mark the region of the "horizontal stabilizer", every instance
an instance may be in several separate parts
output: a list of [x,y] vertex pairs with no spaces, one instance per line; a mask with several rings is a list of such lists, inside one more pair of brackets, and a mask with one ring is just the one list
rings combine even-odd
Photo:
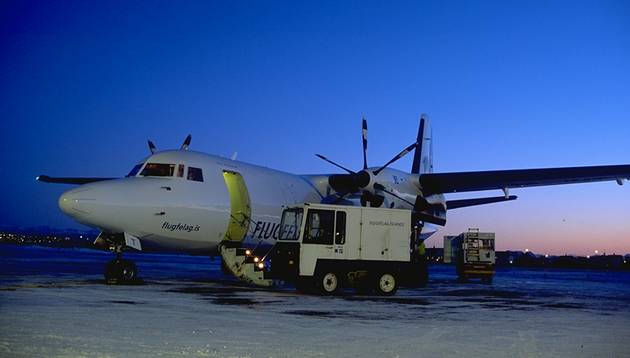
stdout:
[[65,177],[66,178],[58,177],[52,177],[45,175],[41,175],[36,178],[37,181],[49,183],[72,184],[79,185],[84,184],[101,181],[116,179],[117,178],[99,178]]
[[482,205],[500,202],[516,200],[518,197],[513,195],[508,197],[503,196],[482,198],[467,199],[457,200],[451,200],[446,202],[447,209],[454,209],[466,207]]
[[446,218],[437,216],[430,213],[422,212],[414,212],[412,215],[412,219],[414,223],[420,221],[437,225],[444,226],[446,225]]

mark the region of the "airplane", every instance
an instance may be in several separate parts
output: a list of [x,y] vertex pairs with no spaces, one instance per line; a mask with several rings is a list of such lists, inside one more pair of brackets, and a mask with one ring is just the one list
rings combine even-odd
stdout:
[[[191,139],[190,134],[178,150],[158,151],[153,142],[148,140],[150,155],[137,163],[124,178],[56,177],[41,175],[36,178],[41,182],[80,185],[61,194],[58,203],[60,209],[74,220],[101,231],[95,243],[111,249],[117,256],[106,267],[105,278],[116,278],[121,282],[137,279],[137,270],[133,262],[121,259],[122,252],[131,249],[155,252],[175,252],[216,256],[220,244],[232,244],[245,247],[271,245],[279,237],[281,208],[310,202],[406,209],[412,210],[421,242],[437,231],[436,226],[445,226],[447,210],[517,200],[516,196],[508,194],[511,188],[605,181],[615,181],[620,185],[630,178],[630,165],[620,165],[440,173],[433,173],[432,131],[429,120],[422,114],[416,140],[382,166],[370,167],[367,161],[367,120],[362,120],[363,165],[360,170],[349,169],[319,154],[315,156],[347,172],[342,174],[298,175],[237,161],[235,156],[228,158],[189,150]],[[444,194],[502,189],[504,195],[481,198],[446,200]],[[414,155],[410,172],[393,169],[391,165],[412,151]]]

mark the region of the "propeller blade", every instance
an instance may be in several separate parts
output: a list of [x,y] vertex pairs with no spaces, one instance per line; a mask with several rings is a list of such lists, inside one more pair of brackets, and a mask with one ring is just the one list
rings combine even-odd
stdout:
[[153,154],[157,151],[157,149],[154,143],[150,140],[148,140],[148,143],[149,149],[152,155]]
[[397,155],[384,165],[380,168],[373,172],[374,175],[378,175],[381,171],[390,165],[403,157],[410,152],[419,145],[419,142],[415,142],[407,147]]
[[180,150],[188,150],[189,146],[191,142],[191,135],[189,134],[185,139],[182,145],[181,144]]
[[368,131],[367,122],[365,118],[363,118],[362,121],[362,134],[363,154],[363,159],[364,163],[363,164],[363,170],[367,169],[367,135]]
[[319,154],[315,154],[316,156],[325,161],[346,171],[351,174],[356,174],[356,173],[334,162],[323,156]]
[[407,203],[413,207],[414,205],[415,204],[411,202],[388,190],[381,184],[377,183],[374,184],[374,189],[382,191],[388,194],[397,198],[402,201],[406,202]]

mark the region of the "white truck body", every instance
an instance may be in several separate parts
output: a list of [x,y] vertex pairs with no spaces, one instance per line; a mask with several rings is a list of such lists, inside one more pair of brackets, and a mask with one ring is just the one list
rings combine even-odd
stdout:
[[[299,240],[302,245],[300,252],[300,276],[312,276],[315,271],[317,259],[350,260],[389,261],[399,261],[408,262],[410,258],[411,212],[407,210],[341,206],[335,205],[310,204],[304,205],[305,217]],[[334,242],[329,245],[310,243],[303,243],[304,235],[308,219],[307,210],[333,210],[346,213],[346,230],[345,243],[341,244]]]
[[353,287],[362,292],[367,292],[373,289],[380,295],[393,295],[398,286],[417,287],[425,285],[428,279],[426,260],[419,230],[412,228],[412,212],[409,210],[306,203],[295,207],[287,208],[283,211],[279,238],[272,250],[269,278],[295,282],[297,289],[311,289],[328,294],[333,294],[343,287]]

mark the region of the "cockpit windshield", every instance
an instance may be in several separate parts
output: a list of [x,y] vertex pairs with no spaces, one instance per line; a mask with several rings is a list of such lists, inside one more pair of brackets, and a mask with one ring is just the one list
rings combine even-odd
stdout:
[[173,176],[175,169],[175,164],[148,163],[146,165],[140,174],[140,176],[160,176],[162,177]]
[[281,223],[279,236],[280,240],[297,240],[299,237],[300,230],[302,222],[303,213],[303,209],[290,209],[284,211],[281,219]]
[[140,163],[140,164],[135,165],[132,170],[128,173],[126,177],[132,177],[136,176],[139,171],[141,168],[143,164],[144,163]]

